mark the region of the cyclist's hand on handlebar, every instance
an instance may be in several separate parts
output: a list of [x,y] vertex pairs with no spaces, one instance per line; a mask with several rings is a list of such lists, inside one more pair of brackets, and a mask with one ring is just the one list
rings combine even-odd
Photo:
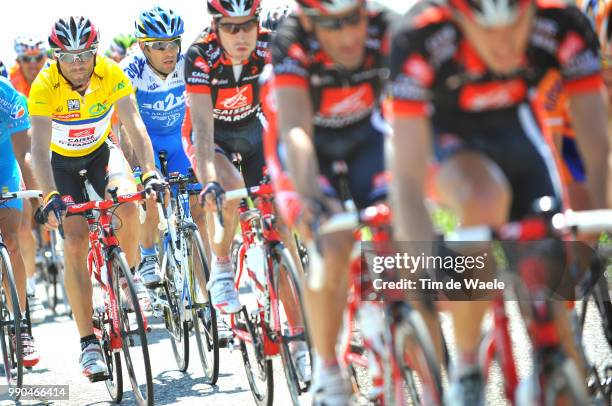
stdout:
[[155,199],[158,193],[163,194],[168,185],[164,180],[160,178],[156,171],[150,171],[142,175],[142,181],[144,189],[149,193],[150,197]]
[[334,214],[342,212],[342,205],[336,199],[326,198],[312,198],[310,199],[306,199],[302,212],[296,222],[296,226],[302,238],[309,240],[313,238],[313,229],[316,228]]
[[42,212],[45,225],[48,229],[57,229],[59,226],[65,214],[67,207],[60,195],[58,191],[52,191],[45,199],[45,203]]
[[212,181],[206,183],[203,188],[202,192],[200,193],[198,201],[199,201],[200,205],[210,212],[221,212],[225,192],[221,185],[218,182]]

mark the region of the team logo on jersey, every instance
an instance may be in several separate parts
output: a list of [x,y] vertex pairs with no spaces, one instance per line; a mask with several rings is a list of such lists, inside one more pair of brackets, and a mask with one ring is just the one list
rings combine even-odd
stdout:
[[223,110],[235,110],[252,104],[253,100],[253,90],[251,85],[245,85],[237,89],[234,88],[220,89],[217,96],[216,108]]
[[69,138],[79,138],[91,136],[95,134],[95,127],[89,127],[91,128],[77,129],[71,129],[69,132]]
[[564,65],[566,64],[580,53],[584,48],[585,44],[581,36],[574,32],[570,32],[561,43],[558,50],[558,57],[560,62]]
[[434,72],[432,68],[423,56],[417,54],[413,54],[406,60],[403,66],[403,72],[408,76],[413,78],[418,81],[420,85],[424,87],[428,87],[433,82],[434,76]]
[[11,119],[19,119],[25,116],[26,113],[24,105],[20,103],[12,107],[12,109],[10,115]]
[[92,105],[89,110],[89,114],[94,116],[99,115],[103,113],[107,110],[108,106],[104,103],[97,103],[93,105]]
[[471,111],[479,111],[496,109],[513,106],[519,103],[526,97],[527,89],[525,82],[521,79],[516,79],[512,80],[478,84],[470,84],[465,86],[462,90],[459,99],[459,104],[464,110]]
[[193,65],[205,73],[210,73],[210,67],[206,60],[200,56],[198,56],[195,60]]
[[323,89],[321,103],[320,113],[325,116],[343,116],[354,115],[369,110],[373,106],[375,98],[372,87],[369,84],[365,83],[360,85],[351,87],[333,88]]
[[80,109],[80,100],[78,99],[68,99],[67,101],[67,105],[68,111],[79,111]]

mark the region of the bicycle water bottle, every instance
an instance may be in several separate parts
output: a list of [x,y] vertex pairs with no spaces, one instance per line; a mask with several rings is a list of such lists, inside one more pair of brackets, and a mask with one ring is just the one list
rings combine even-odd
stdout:
[[263,249],[258,245],[251,245],[246,252],[246,262],[247,268],[253,272],[255,279],[260,286],[261,287],[254,286],[255,293],[259,303],[263,304],[265,298],[266,280],[264,263],[265,259]]

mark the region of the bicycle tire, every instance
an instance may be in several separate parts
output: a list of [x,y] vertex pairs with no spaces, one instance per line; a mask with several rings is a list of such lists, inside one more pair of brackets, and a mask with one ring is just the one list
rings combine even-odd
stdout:
[[[263,311],[258,311],[250,317],[244,305],[240,312],[236,313],[235,318],[236,327],[246,330],[250,336],[250,341],[249,345],[243,340],[239,340],[239,345],[241,352],[244,366],[250,388],[256,404],[259,406],[272,406],[273,400],[274,387],[272,363],[272,359],[267,359],[264,353],[264,322],[261,315]],[[263,265],[265,268],[264,273],[269,275],[269,262],[266,260]],[[262,389],[261,391],[257,382],[258,378],[261,382]],[[252,358],[249,349],[252,349],[253,356]],[[267,254],[264,258],[268,258]]]
[[[151,367],[146,334],[142,314],[133,280],[133,276],[129,267],[124,254],[119,247],[114,247],[111,251],[109,256],[111,260],[113,286],[118,302],[123,355],[136,402],[140,405],[147,405],[149,406],[154,404],[154,392]],[[145,394],[141,391],[131,354],[130,347],[136,347],[138,344],[141,348],[144,365],[144,372],[144,379],[146,386]],[[126,278],[127,285],[130,298],[125,298],[125,303],[122,297],[123,293],[120,284],[120,278],[122,275]],[[130,326],[129,313],[133,313],[136,320],[136,330],[131,330]],[[136,337],[139,341],[137,344],[133,338]],[[133,307],[130,311],[130,300]]]
[[[217,319],[216,311],[209,300],[200,302],[198,292],[198,283],[196,274],[197,270],[197,263],[200,263],[202,275],[207,282],[210,275],[208,267],[203,243],[197,227],[186,229],[185,241],[189,260],[188,273],[192,303],[192,313],[193,329],[198,349],[199,356],[204,373],[204,378],[206,383],[213,385],[217,383],[219,372],[219,345]],[[210,293],[206,296],[210,297]]]
[[[416,371],[425,372],[427,378],[420,377],[421,385],[426,384],[429,390],[429,395],[433,397],[431,400],[437,404],[442,404],[443,396],[443,391],[442,380],[438,363],[436,359],[435,352],[426,325],[419,312],[402,303],[398,305],[401,313],[401,322],[396,324],[394,340],[395,347],[394,352],[397,364],[400,367],[403,374],[403,378],[409,390],[409,394],[413,404],[421,404],[421,397],[416,388],[415,381]],[[405,355],[406,340],[410,340],[413,344],[409,347],[411,351],[409,358],[412,362],[412,366],[418,364],[418,368],[411,368],[406,361]]]
[[[277,293],[276,297],[280,297],[280,285],[281,266],[289,280],[296,297],[294,298],[299,308],[304,326],[304,340],[308,350],[308,355],[312,364],[312,359],[311,346],[303,299],[303,295],[301,283],[292,257],[288,249],[279,243],[272,250],[275,267],[273,268],[274,282],[274,288]],[[289,343],[293,338],[289,335],[281,334],[280,341],[280,351],[283,368],[289,391],[292,401],[294,405],[299,405],[299,396],[308,390],[309,382],[300,382],[298,375],[297,368],[290,350]],[[278,265],[278,272],[276,267]]]
[[[164,307],[164,321],[169,334],[170,341],[177,367],[182,373],[187,371],[189,360],[189,351],[188,328],[187,323],[182,320],[182,312],[180,300],[176,293],[177,289],[174,277],[173,272],[180,272],[179,268],[173,270],[170,265],[170,261],[167,259],[161,263],[166,265],[162,271],[166,276],[163,286],[168,303],[168,307]],[[174,255],[171,248],[167,250],[165,255]]]
[[94,305],[94,312],[92,320],[94,327],[94,332],[100,330],[99,339],[100,345],[109,374],[107,379],[104,382],[112,401],[115,403],[121,402],[123,395],[123,384],[121,360],[119,352],[114,352],[110,347],[111,336],[117,333],[112,331],[113,327],[113,321],[110,317],[111,312],[106,303],[105,299],[106,293],[97,280],[92,278],[92,301]]
[[[22,345],[20,339],[15,340],[16,345],[13,345],[11,338],[11,330],[19,338],[21,335],[21,314],[15,281],[10,260],[7,249],[4,245],[0,245],[0,269],[2,278],[6,277],[10,291],[12,311],[9,311],[6,292],[3,281],[4,280],[0,280],[1,321],[0,336],[0,345],[2,350],[3,364],[7,385],[12,388],[21,388],[23,384],[23,366]],[[12,398],[17,401],[21,395],[17,395]]]
[[556,367],[552,376],[547,379],[544,391],[544,406],[556,406],[558,399],[557,395],[564,392],[569,396],[573,405],[586,405],[591,402],[587,393],[585,383],[580,379],[580,375],[574,362],[570,358],[563,356],[563,360],[555,362]]

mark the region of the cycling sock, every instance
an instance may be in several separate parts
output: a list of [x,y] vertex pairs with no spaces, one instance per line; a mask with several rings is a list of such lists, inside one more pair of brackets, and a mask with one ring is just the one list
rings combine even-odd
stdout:
[[211,279],[216,279],[220,274],[227,273],[233,273],[233,267],[229,256],[224,256],[218,257],[213,254],[212,268],[212,272]]
[[27,278],[27,294],[30,295],[34,295],[36,291],[35,278],[36,277],[31,277]]
[[141,257],[143,258],[147,256],[157,256],[158,254],[157,249],[154,244],[151,248],[146,248],[141,245],[140,244],[140,249]]
[[83,351],[88,345],[93,344],[99,344],[97,338],[95,334],[94,334],[89,335],[84,337],[81,337],[80,341],[81,345],[81,350]]

